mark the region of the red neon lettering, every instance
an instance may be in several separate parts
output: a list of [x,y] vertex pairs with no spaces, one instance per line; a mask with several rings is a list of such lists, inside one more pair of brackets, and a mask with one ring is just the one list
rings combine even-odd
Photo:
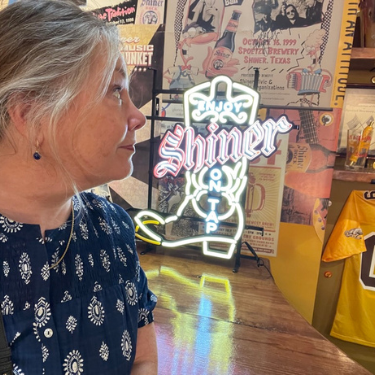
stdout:
[[[215,132],[220,128],[216,123],[212,123],[207,126],[208,134],[205,138],[201,135],[195,136],[195,131],[193,127],[185,128],[178,124],[174,128],[173,132],[167,131],[162,140],[159,149],[159,154],[162,159],[166,159],[157,164],[154,169],[154,177],[160,178],[169,173],[176,177],[183,167],[187,170],[193,169],[195,173],[201,170],[204,164],[211,168],[217,163],[223,165],[230,159],[234,162],[238,162],[242,157],[246,157],[249,161],[254,160],[262,154],[267,157],[271,156],[276,150],[276,137],[278,133],[286,133],[290,131],[293,125],[287,121],[286,117],[282,116],[276,122],[272,119],[268,119],[262,124],[258,121],[247,127],[243,133],[238,127],[233,127],[229,133],[223,128],[216,136]],[[185,151],[179,148],[183,140],[185,140]],[[230,141],[232,147],[229,149]],[[195,160],[193,157],[195,150]]]

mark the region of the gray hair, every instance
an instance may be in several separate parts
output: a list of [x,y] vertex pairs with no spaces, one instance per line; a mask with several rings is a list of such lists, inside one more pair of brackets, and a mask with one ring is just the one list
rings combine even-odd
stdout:
[[94,15],[82,10],[71,2],[55,0],[22,0],[6,7],[0,13],[0,142],[6,134],[10,121],[8,110],[17,100],[22,100],[31,104],[28,120],[31,134],[35,131],[41,119],[46,116],[50,121],[50,130],[51,139],[55,139],[57,122],[70,106],[79,93],[84,89],[93,65],[101,55],[105,56],[105,64],[98,92],[93,99],[99,100],[105,93],[106,88],[109,84],[119,53],[120,40],[116,26],[107,24],[100,20]]

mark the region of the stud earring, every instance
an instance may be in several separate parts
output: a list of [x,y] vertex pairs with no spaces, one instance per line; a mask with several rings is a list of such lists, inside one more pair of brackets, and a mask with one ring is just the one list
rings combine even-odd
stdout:
[[39,148],[39,142],[37,142],[36,146],[36,150],[33,155],[34,159],[36,160],[40,160],[41,158],[41,156],[38,150]]

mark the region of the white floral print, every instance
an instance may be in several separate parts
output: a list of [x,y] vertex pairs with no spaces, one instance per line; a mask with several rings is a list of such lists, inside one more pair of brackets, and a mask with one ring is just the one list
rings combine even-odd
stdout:
[[31,281],[30,280],[32,273],[30,259],[28,254],[26,253],[22,253],[22,254],[19,261],[19,268],[21,275],[22,280],[24,280],[25,284],[27,284]]
[[4,276],[7,277],[8,277],[8,276],[10,269],[9,263],[7,261],[3,261],[3,268]]
[[127,295],[127,301],[129,305],[134,306],[137,302],[138,299],[137,294],[136,288],[134,283],[128,281],[125,286],[126,291]]
[[23,224],[17,222],[0,215],[0,224],[5,232],[8,233],[13,233],[17,232],[21,230],[23,226]]
[[76,254],[75,259],[75,261],[76,273],[80,281],[82,281],[84,271],[83,268],[83,263],[81,258],[79,254]]
[[107,361],[109,357],[109,350],[108,345],[103,342],[102,342],[101,346],[99,350],[99,354],[101,358],[105,361]]
[[51,258],[51,264],[53,265],[57,265],[52,269],[54,269],[57,274],[59,272],[60,264],[58,264],[59,258],[60,260],[59,252],[60,252],[58,248],[53,254]]
[[50,272],[48,263],[46,263],[43,267],[41,271],[41,275],[43,280],[46,281],[47,281],[50,275]]
[[88,240],[89,236],[88,227],[87,229],[87,224],[81,221],[79,225],[80,227],[81,233],[81,237],[86,240]]
[[4,298],[3,302],[1,304],[1,311],[3,315],[12,315],[14,312],[14,307],[13,303],[10,299],[8,295],[5,295]]
[[75,329],[77,326],[77,319],[72,316],[69,316],[68,320],[67,321],[66,326],[67,330],[71,333],[73,333]]
[[117,224],[113,218],[111,218],[111,222],[113,230],[118,234],[120,234],[121,233],[120,228]]
[[68,355],[64,361],[63,367],[65,372],[65,374],[63,375],[79,375],[83,373],[83,367],[84,361],[81,356],[80,352],[77,350],[72,350]]
[[132,347],[131,339],[128,331],[126,330],[125,330],[122,336],[121,342],[121,346],[123,355],[128,361],[131,359]]
[[18,338],[22,335],[21,334],[20,332],[16,332],[16,333],[13,339],[9,344],[11,347],[17,339]]
[[126,256],[120,247],[117,247],[117,250],[119,258],[122,263],[126,268],[127,265],[127,260]]
[[110,270],[110,266],[111,262],[110,263],[109,257],[106,251],[102,249],[100,252],[100,256],[102,264],[102,265],[106,271],[107,272],[111,271]]
[[72,296],[70,295],[69,291],[65,291],[64,294],[64,296],[61,302],[63,303],[72,300]]
[[0,240],[2,243],[6,243],[8,240],[8,238],[5,234],[1,233],[0,234]]
[[48,322],[51,316],[51,312],[50,305],[44,297],[41,297],[38,301],[34,308],[35,316],[35,321],[38,327],[42,327],[46,325]]
[[116,305],[116,309],[122,314],[124,314],[124,302],[118,299],[117,300]]
[[134,253],[133,249],[131,248],[129,244],[126,244],[126,246],[129,252],[132,254]]
[[99,217],[99,223],[102,230],[107,234],[111,234],[113,232],[112,229],[107,222],[103,219]]
[[22,370],[23,369],[20,369],[17,365],[13,364],[13,374],[16,375],[25,375]]
[[89,263],[91,267],[94,267],[94,260],[92,255],[91,252],[88,256]]
[[88,308],[88,316],[91,322],[96,325],[99,326],[103,324],[104,320],[105,312],[103,307],[100,301],[99,302],[95,296],[91,299],[91,301]]
[[149,324],[148,317],[148,310],[144,308],[141,308],[138,313],[138,323],[143,321],[144,323],[145,321],[145,325],[147,325]]
[[102,286],[96,281],[95,281],[93,290],[94,292],[98,292],[98,291],[102,290]]
[[48,348],[44,345],[42,344],[41,350],[42,352],[42,357],[43,363],[46,362],[47,358],[48,358],[49,354]]

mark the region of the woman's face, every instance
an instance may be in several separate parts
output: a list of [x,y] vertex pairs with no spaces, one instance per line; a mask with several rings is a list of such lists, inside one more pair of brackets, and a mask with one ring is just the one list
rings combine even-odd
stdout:
[[[98,88],[102,66],[101,62],[95,65],[89,81],[86,85],[84,90],[77,98],[72,106],[59,123],[57,132],[58,152],[66,169],[72,176],[80,190],[87,189],[114,180],[122,179],[131,175],[133,167],[131,158],[135,152],[136,137],[135,132],[145,125],[145,117],[134,105],[129,97],[127,85],[126,67],[123,59],[119,57],[109,86],[104,97],[93,106],[92,103],[93,93],[98,92]],[[83,116],[81,111],[89,107]]]
[[286,14],[287,18],[292,19],[292,20],[296,18],[296,12],[294,8],[295,7],[289,6],[286,9]]

